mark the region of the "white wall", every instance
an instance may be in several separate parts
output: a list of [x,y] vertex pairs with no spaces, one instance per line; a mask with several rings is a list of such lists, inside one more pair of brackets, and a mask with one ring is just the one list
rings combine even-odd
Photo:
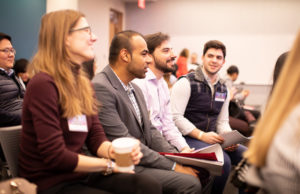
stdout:
[[47,0],[46,7],[46,12],[49,13],[49,12],[63,9],[72,9],[77,10],[78,8],[78,0]]
[[93,33],[98,37],[98,41],[95,43],[95,47],[97,67],[97,72],[101,70],[108,64],[109,44],[109,25],[110,9],[113,9],[123,13],[123,19],[125,22],[125,3],[120,0],[79,0],[79,11],[84,13],[89,23],[92,28]]
[[209,40],[214,39],[222,40],[227,48],[227,52],[226,63],[221,72],[223,74],[228,66],[232,64],[238,65],[240,69],[240,75],[237,82],[243,81],[252,84],[270,84],[274,65],[277,58],[280,54],[288,50],[291,46],[300,26],[300,0],[158,0],[155,2],[146,3],[146,9],[142,10],[137,8],[136,3],[126,3],[126,29],[130,29],[138,31],[144,34],[153,33],[160,31],[167,33],[171,36],[175,52],[178,53],[185,47],[201,55],[204,43]]

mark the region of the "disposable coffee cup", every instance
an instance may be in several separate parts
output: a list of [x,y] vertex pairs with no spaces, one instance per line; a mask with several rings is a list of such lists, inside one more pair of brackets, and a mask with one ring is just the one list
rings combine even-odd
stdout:
[[122,137],[124,138],[119,138],[112,141],[112,146],[114,150],[115,154],[115,157],[116,165],[119,171],[124,172],[131,171],[129,170],[134,170],[134,165],[131,157],[131,153],[133,149],[138,143],[138,142],[136,139],[128,137]]

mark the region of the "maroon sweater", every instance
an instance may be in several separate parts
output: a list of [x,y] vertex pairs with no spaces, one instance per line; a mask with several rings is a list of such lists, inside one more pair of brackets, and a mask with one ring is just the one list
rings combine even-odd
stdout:
[[78,162],[78,153],[82,153],[82,147],[85,143],[92,154],[96,154],[97,150],[103,141],[107,140],[102,127],[98,119],[97,115],[87,116],[88,132],[73,132],[69,131],[67,119],[62,117],[62,112],[58,101],[59,97],[58,90],[52,77],[45,73],[39,73],[31,79],[27,88],[23,104],[23,111],[22,124],[23,128],[21,138],[19,161],[19,175],[26,178],[30,181],[36,183],[39,191],[47,189],[57,184],[67,181],[84,178],[87,173],[81,173],[73,172]]

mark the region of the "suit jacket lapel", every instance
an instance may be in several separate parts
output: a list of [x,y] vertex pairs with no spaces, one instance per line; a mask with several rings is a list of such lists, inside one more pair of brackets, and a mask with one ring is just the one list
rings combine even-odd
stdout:
[[[115,89],[116,89],[123,99],[132,112],[136,120],[136,121],[139,125],[142,130],[142,128],[141,124],[138,120],[138,117],[135,110],[127,93],[124,88],[120,82],[118,78],[109,65],[107,65],[103,71],[107,78]],[[139,104],[139,100],[137,99],[137,95],[135,95],[137,103],[138,103],[141,113],[142,111]]]

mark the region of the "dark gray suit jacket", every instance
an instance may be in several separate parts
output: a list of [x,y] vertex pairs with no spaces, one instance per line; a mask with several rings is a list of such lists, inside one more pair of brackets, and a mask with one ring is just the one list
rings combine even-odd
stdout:
[[[167,142],[157,129],[151,124],[142,92],[139,87],[132,83],[136,100],[139,106],[143,122],[142,127],[138,120],[135,110],[128,96],[115,73],[114,73],[108,64],[101,73],[97,74],[92,81],[96,94],[98,100],[100,101],[101,105],[99,113],[99,118],[102,124],[106,134],[109,139],[112,140],[119,137],[134,137],[140,140],[143,156],[139,165],[140,166],[162,169],[171,170],[174,164],[174,162],[160,155],[158,152],[178,152],[175,148]],[[136,171],[140,170],[136,167]]]

